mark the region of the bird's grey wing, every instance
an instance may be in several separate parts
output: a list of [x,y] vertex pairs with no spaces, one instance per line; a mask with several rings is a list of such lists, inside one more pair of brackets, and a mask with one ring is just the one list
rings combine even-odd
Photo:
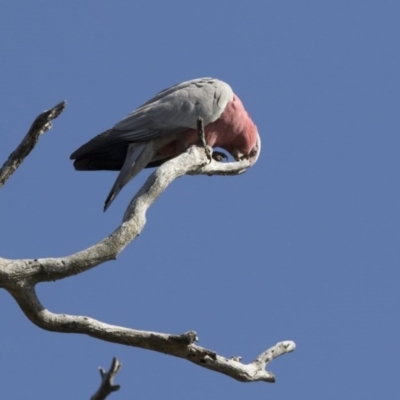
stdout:
[[199,78],[179,83],[167,88],[162,90],[153,97],[137,108],[140,108],[154,102],[155,102],[161,99],[166,96],[182,89],[184,89],[194,84],[201,85],[202,85],[208,81],[212,80],[216,80],[215,79],[207,77],[205,78]]
[[125,131],[115,135],[122,137],[128,137],[132,141],[153,139],[155,135],[167,134],[181,129],[196,128],[197,116],[203,117],[205,126],[206,125],[218,119],[224,110],[228,102],[233,99],[233,92],[229,85],[219,80],[211,78],[202,78],[184,82],[164,90],[135,110],[125,118],[115,125],[112,129]]
[[229,85],[217,79],[209,78],[201,78],[181,83],[162,91],[135,110],[119,122],[110,130],[94,138],[72,154],[71,158],[76,159],[85,154],[98,151],[104,152],[104,148],[117,147],[129,143],[152,140],[161,136],[179,132],[188,129],[196,129],[196,122],[199,115],[204,119],[204,126],[215,121],[220,117],[226,106],[233,98],[233,92]]
[[128,146],[126,157],[120,172],[109,193],[105,201],[104,212],[109,207],[122,188],[143,169],[144,169],[153,156],[154,154],[153,143],[140,142],[142,143],[133,143]]

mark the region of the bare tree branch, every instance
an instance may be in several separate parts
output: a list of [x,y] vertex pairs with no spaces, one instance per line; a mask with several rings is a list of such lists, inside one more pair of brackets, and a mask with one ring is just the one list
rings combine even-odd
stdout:
[[197,131],[199,139],[199,145],[204,148],[206,152],[207,157],[211,162],[212,156],[212,151],[211,147],[207,145],[205,135],[203,118],[199,116],[197,119]]
[[195,344],[198,339],[196,333],[192,331],[178,335],[136,330],[107,324],[88,317],[51,313],[41,304],[35,292],[35,285],[40,282],[54,281],[84,272],[102,263],[116,258],[121,251],[140,234],[146,222],[146,211],[175,179],[185,174],[199,175],[203,174],[236,175],[246,171],[250,164],[246,161],[223,163],[208,159],[205,148],[193,146],[186,152],[160,166],[147,180],[128,206],[120,226],[112,234],[90,247],[67,257],[17,260],[0,259],[0,285],[12,295],[28,318],[36,325],[46,330],[58,332],[85,334],[101,340],[147,349],[183,358],[205,368],[222,373],[242,382],[260,381],[275,382],[274,374],[265,370],[266,365],[278,356],[291,352],[295,349],[295,344],[290,341],[281,342],[261,354],[251,363],[243,365],[238,357],[229,359]]
[[122,365],[114,356],[112,363],[108,372],[105,372],[104,368],[99,368],[101,376],[101,384],[99,388],[95,394],[91,398],[91,400],[102,400],[106,399],[108,395],[120,389],[120,385],[114,385],[113,380],[116,374],[118,373],[122,366]]
[[59,116],[67,105],[68,104],[64,101],[55,106],[51,109],[45,111],[38,116],[32,124],[28,132],[20,144],[15,151],[11,153],[9,157],[0,170],[0,189],[4,184],[11,175],[12,175],[35,146],[40,136],[45,132],[51,129],[52,126],[51,121]]

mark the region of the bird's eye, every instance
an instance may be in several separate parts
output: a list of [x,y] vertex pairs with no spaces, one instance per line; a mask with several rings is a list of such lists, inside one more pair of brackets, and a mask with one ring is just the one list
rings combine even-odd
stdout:
[[250,157],[254,157],[257,153],[258,152],[258,148],[256,147],[252,149],[250,153]]

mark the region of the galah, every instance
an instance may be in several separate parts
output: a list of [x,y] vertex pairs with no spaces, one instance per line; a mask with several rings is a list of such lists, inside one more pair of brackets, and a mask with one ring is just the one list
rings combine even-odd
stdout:
[[144,168],[158,166],[185,151],[199,140],[196,127],[198,116],[203,118],[206,144],[214,148],[218,147],[227,151],[237,160],[248,159],[252,165],[257,161],[261,148],[261,143],[257,128],[246,111],[241,101],[228,84],[220,80],[212,78],[200,78],[178,84],[162,91],[136,109],[110,129],[95,137],[75,151],[71,156],[76,170],[121,170],[105,202],[104,211],[108,208],[122,188]]

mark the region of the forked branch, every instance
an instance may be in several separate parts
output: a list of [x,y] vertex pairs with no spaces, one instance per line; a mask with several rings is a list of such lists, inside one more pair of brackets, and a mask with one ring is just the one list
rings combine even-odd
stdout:
[[[90,247],[67,257],[17,260],[0,259],[0,286],[10,292],[28,318],[39,327],[51,331],[84,334],[102,340],[156,351],[185,359],[205,368],[222,373],[242,382],[262,381],[267,382],[275,382],[275,376],[264,369],[274,358],[295,350],[295,344],[290,341],[281,342],[260,354],[256,359],[248,364],[241,363],[240,358],[227,358],[219,355],[215,352],[194,344],[198,339],[197,334],[192,331],[179,335],[142,331],[107,324],[88,317],[51,313],[41,304],[35,291],[35,285],[40,282],[54,281],[84,272],[105,262],[116,258],[119,253],[140,234],[146,222],[146,212],[153,203],[175,179],[185,174],[228,175],[235,175],[245,172],[250,165],[248,161],[221,163],[209,158],[204,147],[193,146],[186,152],[160,166],[147,180],[128,206],[120,226],[107,237]],[[65,103],[61,103],[52,109],[40,115],[32,126],[35,132],[42,132],[49,127],[50,120],[56,117],[65,107]],[[7,162],[16,169],[22,159],[17,149]],[[31,148],[23,154],[28,154],[35,144],[33,139],[29,141]],[[202,121],[199,120],[199,138],[203,129]],[[38,138],[40,134],[35,133],[31,136]],[[0,169],[0,177],[6,175]]]
[[106,372],[103,368],[99,368],[100,373],[101,377],[101,383],[99,388],[96,392],[91,398],[90,400],[102,400],[106,399],[108,395],[120,389],[120,385],[114,385],[113,380],[115,376],[119,371],[121,369],[122,365],[119,360],[114,357],[112,363],[108,372]]

